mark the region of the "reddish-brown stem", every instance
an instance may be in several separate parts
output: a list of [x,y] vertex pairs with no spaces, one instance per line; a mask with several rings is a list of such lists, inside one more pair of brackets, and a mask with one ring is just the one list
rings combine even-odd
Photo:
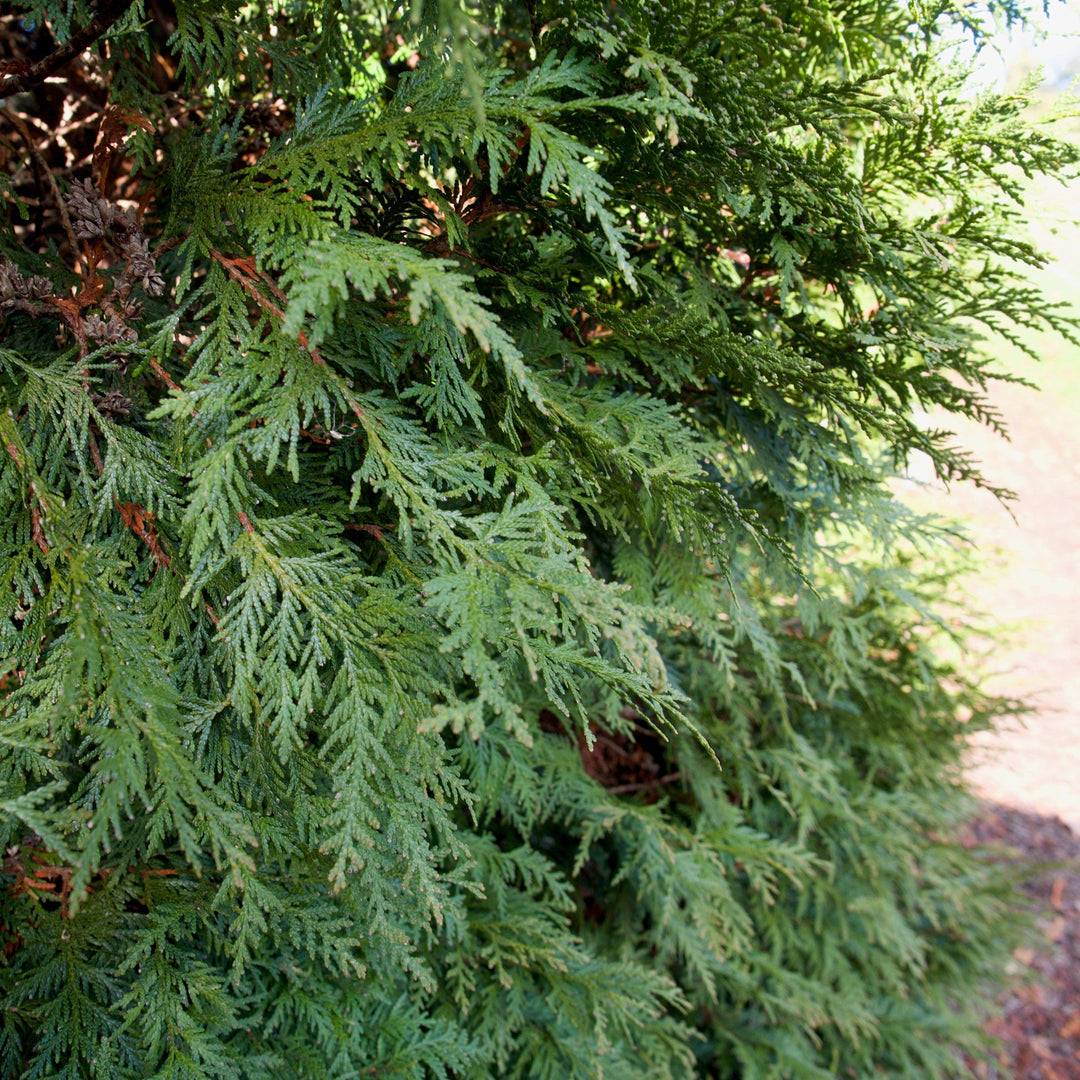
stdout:
[[[265,281],[272,292],[284,302],[288,300],[280,288],[265,275],[257,270],[252,256],[233,258],[227,256],[215,249],[211,249],[211,255],[226,271],[233,280],[237,281],[260,306],[280,320],[285,320],[284,312],[258,289],[255,280],[256,276]],[[314,363],[324,366],[325,362],[317,349],[312,347],[306,334],[302,330],[298,334],[298,341],[303,348],[308,351]]]
[[652,781],[631,783],[613,786],[606,789],[607,793],[611,795],[619,795],[651,790],[659,786],[676,782],[682,779],[682,772],[675,772]]

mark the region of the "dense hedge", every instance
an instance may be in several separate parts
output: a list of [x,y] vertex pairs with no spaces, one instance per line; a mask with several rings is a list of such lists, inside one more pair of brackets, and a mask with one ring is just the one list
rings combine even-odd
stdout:
[[976,1031],[968,1009],[1003,963],[1006,893],[978,854],[951,839],[966,805],[958,764],[968,735],[1010,709],[948,664],[949,531],[896,503],[887,481],[916,449],[947,479],[987,484],[949,433],[917,423],[917,406],[997,422],[983,395],[995,372],[986,336],[1065,324],[1023,277],[1039,257],[1021,238],[1023,174],[1067,171],[1077,153],[1021,122],[1021,99],[968,94],[949,36],[984,41],[966,6],[847,0],[438,3],[47,0],[3,16],[0,133],[0,576],[1,1075],[31,1078],[535,1077],[928,1078],[967,1075],[958,1050]]

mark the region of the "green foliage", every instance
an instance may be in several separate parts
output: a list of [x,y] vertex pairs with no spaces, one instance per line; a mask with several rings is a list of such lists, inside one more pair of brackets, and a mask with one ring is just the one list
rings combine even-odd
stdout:
[[[1003,963],[1007,894],[981,856],[952,839],[968,807],[958,767],[967,737],[1013,709],[943,660],[949,530],[896,504],[888,480],[918,450],[943,477],[990,485],[949,433],[919,423],[920,406],[998,424],[984,391],[1000,373],[984,343],[1034,326],[1073,333],[1023,277],[1041,258],[1022,238],[1021,177],[1073,169],[1077,151],[1021,122],[1022,98],[967,95],[959,69],[935,59],[949,35],[985,36],[963,5],[593,2],[239,5],[178,0],[174,9],[133,5],[75,65],[92,133],[85,161],[61,173],[60,135],[42,149],[22,118],[47,103],[41,86],[13,96],[0,262],[0,561],[5,607],[0,627],[1,1073],[36,1078],[716,1078],[959,1077],[977,1026],[967,1007]],[[97,8],[26,2],[12,42],[48,26],[55,44],[81,31]]]

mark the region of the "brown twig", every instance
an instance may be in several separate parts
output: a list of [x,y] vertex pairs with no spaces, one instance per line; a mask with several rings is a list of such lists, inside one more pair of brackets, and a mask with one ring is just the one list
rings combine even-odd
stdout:
[[155,565],[155,575],[158,568],[167,567],[171,564],[171,559],[162,546],[156,525],[155,514],[147,510],[138,502],[126,503],[122,504],[114,497],[114,503],[126,527],[147,545]]
[[87,25],[73,34],[68,40],[39,61],[28,66],[22,71],[0,80],[0,98],[6,98],[29,91],[39,85],[55,72],[81,53],[108,30],[128,9],[133,0],[102,0],[95,15]]
[[149,366],[154,373],[170,390],[177,391],[181,389],[155,357],[149,357]]
[[384,539],[384,530],[393,530],[397,527],[393,523],[381,524],[377,524],[353,522],[346,522],[341,526],[347,530],[363,531],[371,535],[380,541]]
[[154,248],[151,254],[151,258],[155,263],[165,254],[180,244],[187,236],[182,234],[172,236],[161,240]]
[[88,437],[88,442],[94,467],[99,477],[104,474],[104,468],[103,459],[96,439],[92,431]]
[[71,248],[77,272],[79,267],[81,251],[81,246],[75,234],[69,212],[52,171],[41,152],[36,145],[27,125],[20,116],[6,108],[0,108],[0,113],[16,128],[23,139],[34,162],[43,175],[50,188]]
[[[210,254],[226,271],[256,302],[260,306],[278,319],[283,321],[285,317],[283,310],[276,305],[260,292],[256,284],[257,278],[266,282],[271,291],[286,303],[287,298],[277,285],[266,275],[258,270],[253,256],[230,257],[212,247]],[[316,365],[326,365],[318,349],[309,345],[309,339],[304,331],[299,331],[297,337],[298,342],[309,354]]]
[[680,781],[683,777],[682,772],[676,772],[651,781],[630,783],[610,787],[605,790],[610,795],[619,795],[652,790],[659,786]]

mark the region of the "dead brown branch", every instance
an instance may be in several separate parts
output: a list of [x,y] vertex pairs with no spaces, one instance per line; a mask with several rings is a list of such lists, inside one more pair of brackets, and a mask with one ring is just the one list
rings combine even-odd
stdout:
[[6,98],[32,90],[81,53],[103,35],[108,28],[122,16],[131,5],[132,0],[102,0],[95,15],[87,25],[73,34],[68,40],[40,60],[5,78],[0,82],[0,98]]

